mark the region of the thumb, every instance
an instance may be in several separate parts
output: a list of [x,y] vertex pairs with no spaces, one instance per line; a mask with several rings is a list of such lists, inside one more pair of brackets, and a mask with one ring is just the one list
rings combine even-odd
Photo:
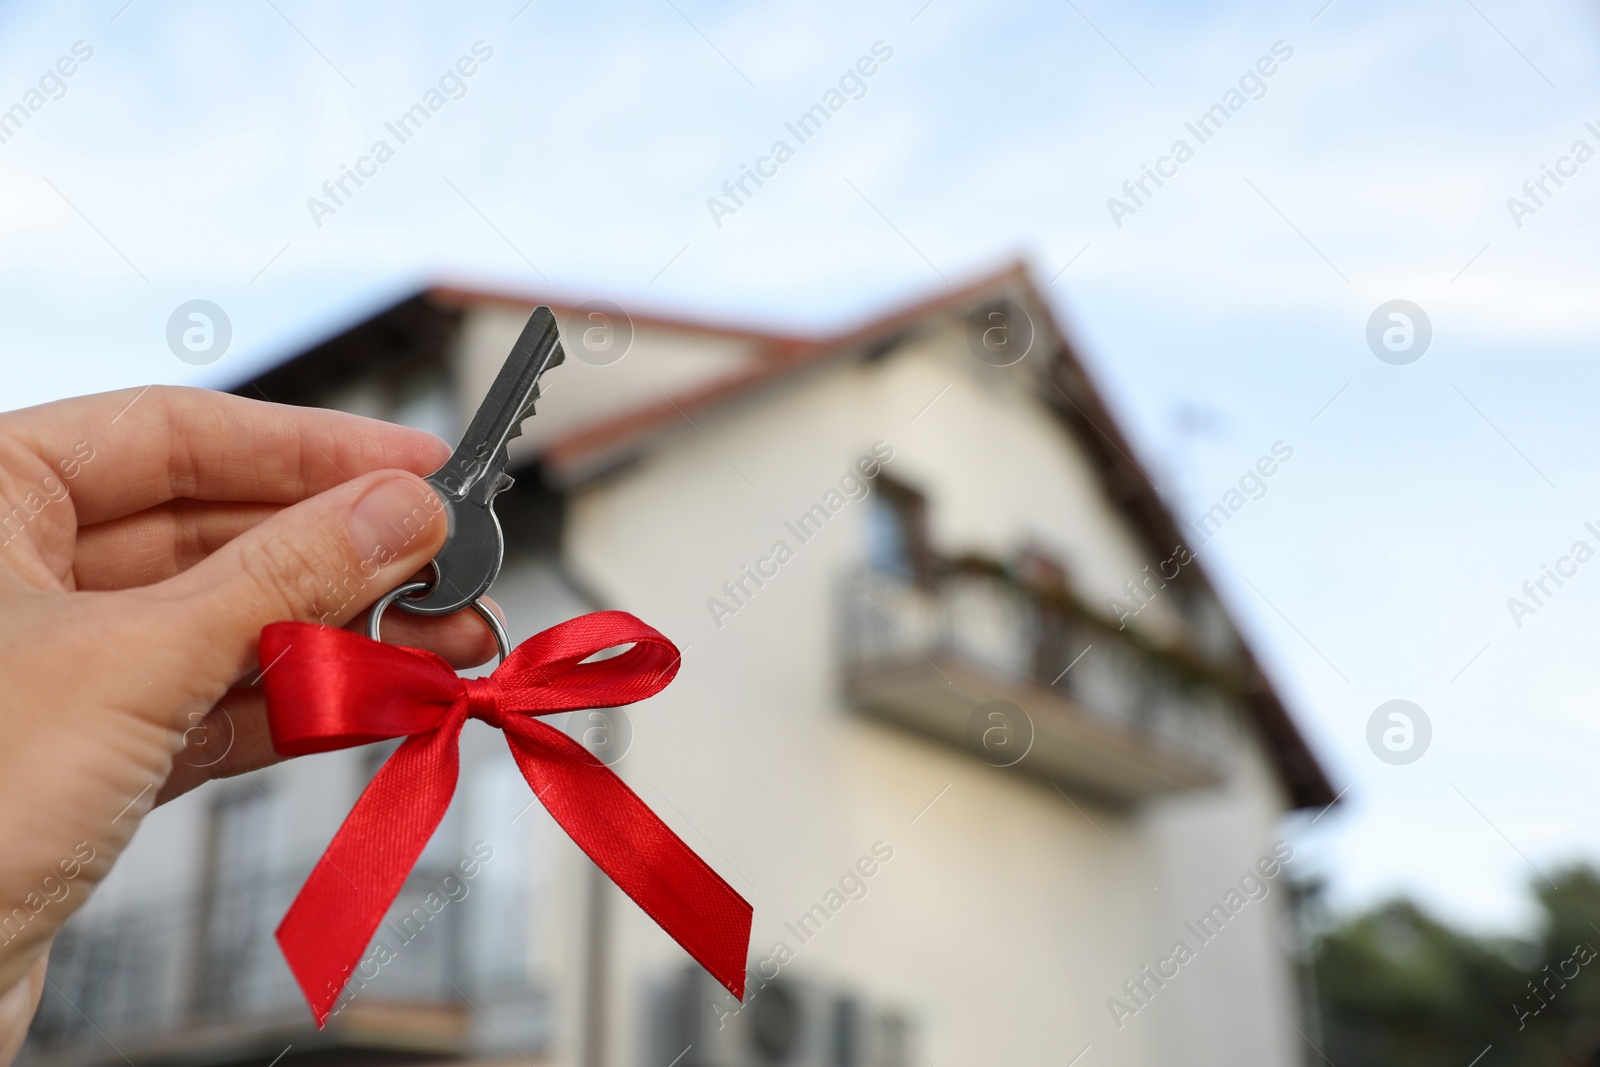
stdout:
[[253,663],[261,627],[277,621],[308,621],[339,626],[425,565],[443,544],[448,525],[443,504],[421,478],[401,471],[376,471],[291,506],[233,540],[190,569],[160,584],[172,592],[187,622],[181,628],[195,639],[187,644],[202,661],[192,666],[210,682],[225,685],[244,673]]

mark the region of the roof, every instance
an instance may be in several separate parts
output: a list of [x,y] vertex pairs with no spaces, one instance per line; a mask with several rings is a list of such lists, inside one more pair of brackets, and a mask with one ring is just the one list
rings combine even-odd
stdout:
[[[767,389],[787,384],[798,375],[835,363],[880,353],[883,346],[901,337],[910,328],[937,314],[960,310],[1006,282],[1026,281],[1026,271],[1020,262],[996,274],[902,308],[831,337],[809,338],[723,330],[724,334],[744,337],[761,343],[760,357],[740,371],[591,424],[546,444],[540,458],[558,480],[577,481],[585,472],[610,467],[617,457],[638,449],[657,434],[680,431],[684,419],[732,403],[749,401]],[[636,322],[677,326],[680,321],[633,316]],[[449,290],[451,300],[459,298],[457,290]]]
[[[439,306],[453,309],[491,304],[528,310],[536,306],[548,306],[559,315],[579,310],[582,304],[541,294],[516,293],[503,289],[462,284],[441,283],[427,287],[425,295]],[[781,333],[709,319],[664,312],[629,310],[628,315],[634,323],[700,334],[745,339],[777,347],[814,344],[817,338]]]
[[[912,333],[944,317],[965,314],[986,300],[1005,295],[1039,318],[1050,350],[1042,375],[1044,401],[1073,434],[1090,461],[1106,494],[1158,559],[1186,540],[1173,516],[1134,458],[1135,447],[1126,439],[1022,260],[972,281],[907,304],[833,335],[806,337],[665,314],[627,313],[634,324],[751,341],[756,355],[738,370],[583,426],[543,443],[539,461],[555,483],[569,485],[611,468],[665,436],[681,432],[685,420],[735,404],[751,403],[806,376],[837,364],[881,356]],[[560,314],[580,305],[533,294],[438,284],[236,391],[297,402],[305,365],[315,363],[319,377],[352,364],[376,342],[361,331],[381,334],[391,368],[438,358],[444,347],[437,326],[422,327],[419,320],[456,322],[466,308],[488,304],[530,309],[544,303]],[[1338,796],[1258,660],[1241,637],[1238,654],[1242,666],[1244,702],[1294,807],[1320,807],[1336,803]],[[1204,565],[1197,557],[1179,577],[1222,604]],[[396,329],[407,336],[403,359],[393,357]]]

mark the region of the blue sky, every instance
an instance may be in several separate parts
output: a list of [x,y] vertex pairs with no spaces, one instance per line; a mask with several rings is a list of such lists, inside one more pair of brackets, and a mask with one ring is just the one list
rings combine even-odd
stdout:
[[[1600,680],[1592,645],[1600,610],[1600,561],[1584,567],[1518,629],[1505,603],[1600,518],[1596,281],[1600,160],[1585,162],[1517,226],[1505,203],[1583,139],[1598,150],[1600,13],[1577,2],[1261,3],[778,3],[746,7],[687,0],[567,8],[542,0],[437,7],[266,0],[235,5],[111,0],[8,8],[0,17],[0,109],[20,100],[80,40],[94,53],[0,150],[0,336],[7,406],[147,382],[230,382],[427,277],[467,278],[807,330],[830,329],[1023,255],[1031,262],[1175,509],[1195,518],[1280,438],[1295,456],[1202,553],[1350,803],[1304,831],[1305,853],[1348,907],[1408,891],[1449,917],[1496,930],[1526,923],[1526,884],[1575,857],[1600,862]],[[880,41],[892,51],[850,103],[720,227],[705,204]],[[492,52],[441,110],[333,214],[316,220],[306,206],[478,42]],[[1119,227],[1106,205],[1278,45],[1292,51],[1251,99]],[[227,309],[234,339],[221,363],[191,368],[166,349],[165,322],[177,304],[200,297]],[[1423,706],[1433,724],[1432,748],[1409,766],[1379,762],[1364,740],[1372,709],[1399,697]],[[1366,322],[1378,305],[1400,297],[1425,309],[1435,337],[1420,362],[1392,367],[1366,348]]]

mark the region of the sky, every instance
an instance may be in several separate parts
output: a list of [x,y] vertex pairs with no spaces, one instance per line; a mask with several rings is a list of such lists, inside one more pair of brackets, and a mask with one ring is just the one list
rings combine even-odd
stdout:
[[[430,279],[471,281],[775,328],[825,333],[1025,258],[1178,517],[1197,519],[1280,441],[1294,455],[1199,553],[1345,799],[1288,823],[1345,910],[1406,892],[1443,917],[1486,931],[1524,931],[1533,917],[1527,891],[1575,860],[1600,864],[1599,562],[1571,558],[1574,541],[1600,546],[1600,450],[1596,440],[1600,171],[1600,11],[1576,2],[1485,0],[1038,4],[960,0],[730,4],[685,0],[568,6],[525,0],[459,5],[112,1],[8,6],[0,13],[0,110],[37,103],[18,130],[0,124],[0,408],[151,382],[232,384]],[[873,56],[840,111],[731,212],[709,204],[849,72]],[[222,308],[232,337],[215,362],[191,366],[168,347],[168,319],[192,299]],[[1432,739],[1411,763],[1386,763],[1368,743],[1368,720],[1391,699],[1422,708]],[[1390,300],[1420,308],[1432,340],[1391,354],[1380,339]],[[433,90],[446,102],[404,142],[386,127]],[[1550,565],[1570,573],[1533,603],[1522,590]],[[1187,127],[1220,102],[1229,118],[1203,140]],[[335,202],[323,188],[357,165],[369,175]]]

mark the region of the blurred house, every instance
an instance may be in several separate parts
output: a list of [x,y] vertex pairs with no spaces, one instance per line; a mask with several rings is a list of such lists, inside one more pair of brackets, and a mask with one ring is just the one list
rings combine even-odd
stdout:
[[[458,798],[382,932],[394,959],[360,971],[337,1016],[316,1032],[271,934],[319,851],[392,746],[321,755],[199,790],[151,816],[113,878],[58,942],[47,996],[22,1061],[33,1067],[440,1060],[627,1067],[1286,1064],[1302,1062],[1298,973],[1284,940],[1289,850],[1273,838],[1287,810],[1331,804],[1335,794],[1196,563],[1174,554],[1185,539],[1021,266],[820,340],[624,312],[613,305],[557,306],[568,354],[512,452],[518,484],[500,499],[509,557],[495,590],[516,639],[594,607],[626,608],[664,631],[684,650],[683,671],[663,694],[626,710],[571,713],[566,724],[756,907],[748,1003],[741,1009],[587,861],[536,805],[494,730],[469,722]],[[329,406],[424,427],[454,441],[532,308],[531,298],[437,287],[387,309],[237,390],[281,402]],[[431,889],[450,898],[436,914],[416,906]],[[214,761],[202,744],[179,758]]]

